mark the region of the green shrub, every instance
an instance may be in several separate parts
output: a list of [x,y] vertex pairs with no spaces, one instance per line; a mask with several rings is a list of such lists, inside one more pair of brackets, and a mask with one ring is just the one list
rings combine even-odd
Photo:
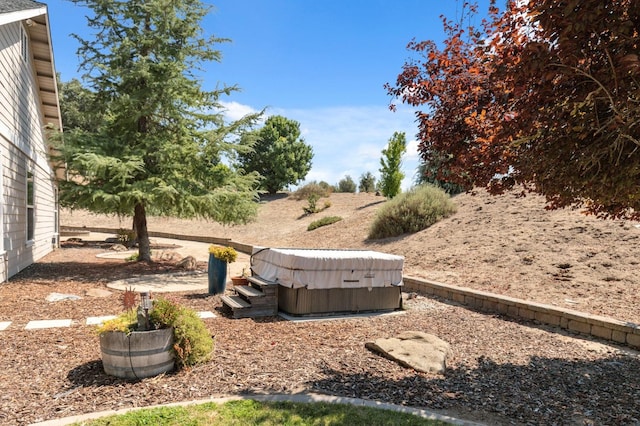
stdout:
[[423,185],[412,189],[408,192],[400,194],[385,203],[378,211],[370,228],[368,239],[379,239],[397,236],[408,233],[414,233],[427,228],[440,220],[449,216],[456,212],[457,208],[450,198],[442,189],[429,185]]
[[213,352],[213,339],[202,319],[198,316],[197,312],[190,308],[176,304],[164,298],[159,298],[154,301],[153,308],[150,313],[151,319],[154,323],[161,323],[174,328],[174,349],[179,367],[190,366],[210,360]]
[[338,216],[328,216],[321,219],[315,221],[309,224],[307,231],[311,231],[320,227],[332,224],[342,220],[342,217]]
[[316,194],[312,194],[307,198],[308,205],[303,207],[304,215],[308,215],[320,212],[328,208],[332,205],[330,201],[326,200],[321,208],[317,206],[318,197]]
[[308,205],[304,207],[303,208],[304,213],[307,215],[315,213],[319,211],[316,204],[319,197],[315,194],[310,194],[307,200],[308,201]]
[[360,178],[358,191],[362,193],[372,193],[376,191],[376,180],[371,172],[367,172],[362,174]]
[[336,188],[336,192],[343,193],[355,193],[357,189],[356,183],[353,180],[350,175],[346,175],[344,178],[339,181],[337,186]]
[[311,195],[317,196],[317,199],[327,197],[331,194],[332,190],[331,186],[323,182],[319,184],[314,181],[307,184],[301,187],[294,192],[291,196],[296,200],[308,200]]
[[324,181],[320,181],[318,184],[320,187],[326,191],[327,191],[327,196],[331,194],[333,191],[333,187],[328,182]]
[[110,332],[120,332],[128,334],[137,331],[173,328],[173,335],[174,339],[173,350],[179,368],[190,366],[210,360],[213,352],[213,339],[204,322],[194,310],[162,297],[153,300],[152,308],[148,312],[148,319],[144,320],[146,313],[141,307],[135,307],[137,297],[132,288],[127,288],[122,299],[125,311],[115,318],[103,322],[95,328],[98,335]]
[[118,242],[128,248],[133,247],[136,243],[137,235],[135,230],[120,228],[117,232],[117,238]]
[[129,333],[134,330],[137,326],[137,318],[135,310],[127,310],[127,311],[120,313],[117,317],[103,322],[96,327],[96,334],[100,335],[105,333],[112,332],[118,332]]

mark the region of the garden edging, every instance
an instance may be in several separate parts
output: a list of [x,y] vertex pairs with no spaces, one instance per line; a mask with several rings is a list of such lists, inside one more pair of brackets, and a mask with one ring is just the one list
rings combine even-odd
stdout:
[[577,333],[607,340],[635,348],[640,348],[640,325],[610,318],[558,307],[476,290],[464,287],[455,286],[433,281],[405,276],[403,279],[405,291],[414,291],[438,297],[456,302],[475,310],[484,312],[497,313],[510,318],[535,321]]

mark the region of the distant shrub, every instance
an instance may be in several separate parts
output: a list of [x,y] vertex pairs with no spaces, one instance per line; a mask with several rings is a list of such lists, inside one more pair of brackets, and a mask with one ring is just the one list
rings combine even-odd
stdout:
[[440,220],[449,216],[456,212],[457,208],[448,195],[442,189],[429,185],[421,185],[405,193],[401,193],[381,206],[370,228],[368,238],[373,239],[379,239],[397,236],[408,233],[414,233],[427,228]]
[[320,227],[332,224],[342,220],[342,217],[338,216],[328,216],[321,219],[315,221],[309,224],[307,231],[311,231]]
[[307,200],[309,205],[303,207],[304,215],[308,215],[320,212],[328,208],[332,205],[330,201],[326,200],[321,208],[317,206],[318,197],[316,194],[311,194]]
[[291,196],[296,200],[308,200],[311,195],[317,196],[316,200],[320,198],[331,196],[330,195],[332,191],[332,187],[325,182],[322,182],[319,184],[314,181],[307,184],[301,187],[294,192]]
[[321,181],[317,184],[322,188],[329,192],[327,193],[329,194],[333,191],[333,187],[327,182],[325,181]]
[[357,189],[356,183],[353,180],[350,175],[346,175],[344,178],[339,181],[337,186],[336,188],[336,192],[343,193],[355,193]]
[[376,180],[371,172],[367,172],[362,174],[360,178],[358,191],[362,193],[372,193],[376,191]]
[[315,194],[313,193],[309,195],[307,199],[308,205],[304,207],[303,208],[304,213],[308,215],[311,214],[315,213],[319,211],[316,204],[319,197]]

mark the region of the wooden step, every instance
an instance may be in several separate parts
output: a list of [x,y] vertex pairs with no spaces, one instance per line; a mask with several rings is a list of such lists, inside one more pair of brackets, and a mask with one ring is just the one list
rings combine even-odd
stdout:
[[233,319],[248,318],[255,318],[271,316],[277,316],[277,309],[270,307],[253,307],[249,309],[242,309],[233,311]]
[[249,303],[251,304],[252,308],[275,307],[277,308],[277,302],[276,298],[272,297],[259,297],[257,298],[253,298],[249,299]]
[[234,318],[251,318],[277,315],[278,311],[278,306],[277,291],[279,284],[265,280],[257,276],[248,277],[250,284],[249,286],[235,286],[234,289],[237,295],[229,296],[222,296],[223,307],[230,309]]
[[276,282],[266,280],[259,276],[254,275],[247,277],[247,278],[249,282],[256,284],[262,287],[263,286],[278,286],[278,283]]
[[261,277],[257,276],[249,276],[248,279],[251,286],[259,289],[267,296],[277,297],[278,287],[279,289],[279,284],[276,282],[266,280]]
[[229,306],[232,310],[243,309],[251,308],[251,304],[246,301],[238,296],[227,296],[225,295],[221,297],[221,301],[226,305]]
[[234,289],[239,295],[244,296],[248,298],[260,297],[264,297],[265,295],[263,292],[258,289],[251,286],[235,286]]

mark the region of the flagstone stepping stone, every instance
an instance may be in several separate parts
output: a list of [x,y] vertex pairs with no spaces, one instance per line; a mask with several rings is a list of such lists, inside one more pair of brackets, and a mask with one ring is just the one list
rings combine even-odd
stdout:
[[101,316],[91,317],[86,318],[86,325],[99,325],[108,320],[116,318],[116,316],[114,315],[109,315],[105,316]]
[[114,294],[110,291],[104,289],[94,288],[93,288],[88,290],[85,293],[86,296],[91,297],[108,297]]
[[67,294],[57,293],[53,292],[55,293],[50,293],[46,298],[46,300],[50,302],[54,302],[66,300],[78,300],[82,298],[82,297],[75,295],[71,294]]
[[72,320],[70,319],[63,319],[61,320],[39,320],[29,321],[25,327],[26,330],[39,329],[53,328],[62,327],[70,327]]

